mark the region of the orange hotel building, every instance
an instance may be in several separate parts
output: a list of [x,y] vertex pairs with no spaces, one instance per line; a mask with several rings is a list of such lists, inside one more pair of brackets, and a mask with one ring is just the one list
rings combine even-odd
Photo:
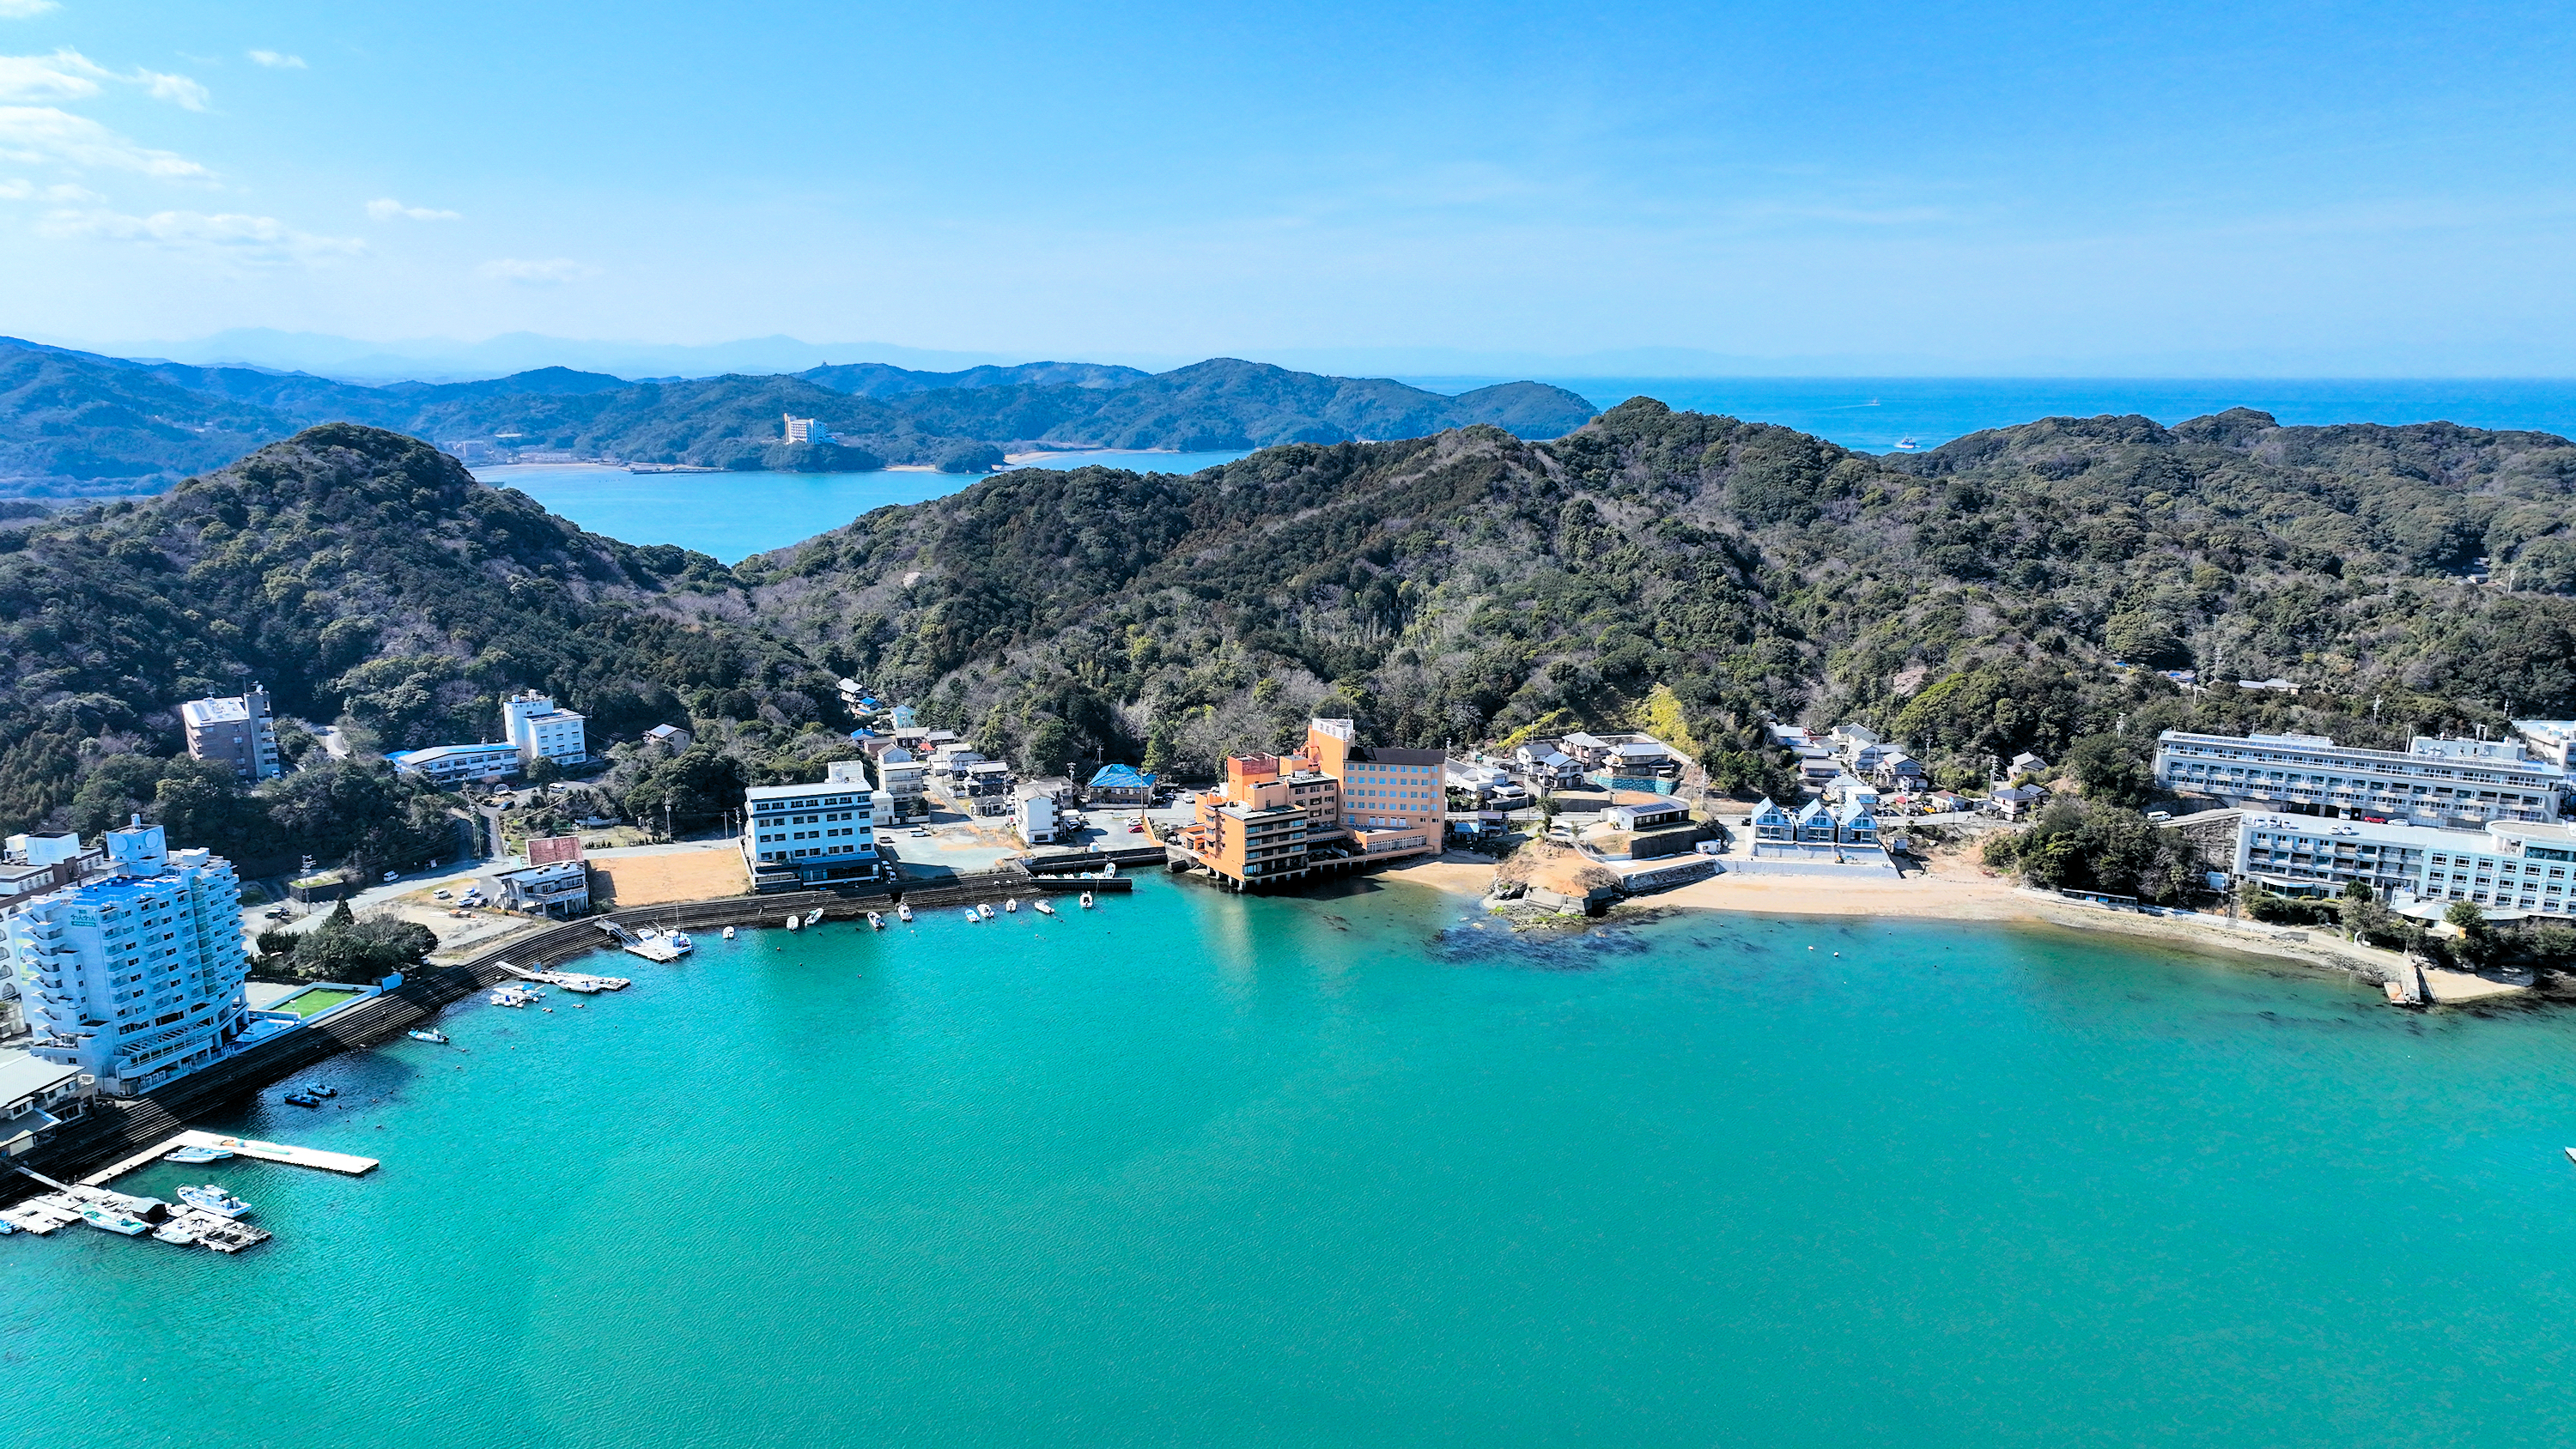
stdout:
[[1358,745],[1353,720],[1312,720],[1305,745],[1291,754],[1228,757],[1221,790],[1200,796],[1195,821],[1182,832],[1182,843],[1197,863],[1240,890],[1299,880],[1322,869],[1428,854],[1440,850],[1445,826],[1445,750],[1392,749]]

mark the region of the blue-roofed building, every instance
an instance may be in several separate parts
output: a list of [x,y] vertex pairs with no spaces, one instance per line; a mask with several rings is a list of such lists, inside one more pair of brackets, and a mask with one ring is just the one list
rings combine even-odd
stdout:
[[1157,777],[1125,764],[1109,764],[1096,771],[1086,785],[1086,794],[1091,803],[1117,805],[1142,805],[1150,803]]

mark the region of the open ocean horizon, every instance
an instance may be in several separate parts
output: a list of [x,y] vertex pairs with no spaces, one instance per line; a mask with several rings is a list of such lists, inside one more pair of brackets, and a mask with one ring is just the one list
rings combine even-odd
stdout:
[[[1633,396],[1651,396],[1673,407],[1792,427],[1857,451],[1888,453],[1907,443],[1927,450],[1971,433],[2055,416],[2144,415],[2165,426],[2240,405],[2271,413],[2284,424],[2451,422],[2470,427],[2576,434],[2576,379],[2040,379],[1894,378],[1548,378],[1605,410]],[[481,481],[522,490],[552,511],[592,531],[633,544],[675,544],[713,555],[728,564],[841,527],[874,507],[927,501],[962,490],[978,477],[906,470],[847,474],[637,474],[599,465],[501,465],[475,469]],[[1187,474],[1245,456],[1243,451],[1173,453],[1100,451],[1057,455],[1017,466],[1064,468],[1095,465]],[[1513,378],[1413,377],[1396,380],[1449,395]]]

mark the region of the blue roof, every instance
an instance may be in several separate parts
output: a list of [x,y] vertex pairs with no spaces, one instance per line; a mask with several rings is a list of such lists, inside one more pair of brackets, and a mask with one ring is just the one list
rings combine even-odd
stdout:
[[1142,773],[1132,766],[1124,764],[1109,764],[1098,770],[1088,783],[1091,788],[1138,789],[1151,788],[1157,776]]

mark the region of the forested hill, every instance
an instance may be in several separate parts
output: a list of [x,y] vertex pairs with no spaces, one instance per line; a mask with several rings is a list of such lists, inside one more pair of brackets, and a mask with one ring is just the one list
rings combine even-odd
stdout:
[[[383,748],[489,736],[501,694],[535,685],[591,715],[600,742],[679,722],[699,734],[703,810],[741,779],[794,778],[846,745],[831,683],[849,674],[1033,768],[1088,754],[1203,772],[1224,752],[1279,744],[1311,713],[1352,714],[1387,743],[1464,743],[1541,730],[1645,724],[1704,759],[1723,786],[1782,789],[1762,719],[1861,720],[1905,739],[1952,780],[1980,779],[1985,758],[2106,740],[2133,760],[2161,726],[2307,728],[2366,743],[2523,714],[2576,715],[2576,581],[2563,566],[2576,527],[2575,450],[2556,437],[2443,428],[2285,428],[2240,412],[2163,429],[2139,419],[2046,420],[1896,461],[1856,454],[1784,428],[1672,411],[1640,398],[1553,442],[1479,425],[1403,442],[1291,444],[1185,478],[1106,469],[1009,471],[932,504],[878,510],[816,540],[738,565],[590,536],[409,439],[349,425],[324,426],[153,499],[0,526],[0,640],[12,669],[0,706],[0,814],[13,829],[55,818],[105,761],[173,753],[178,702],[263,678],[287,715],[346,720]],[[2154,666],[2213,666],[2225,648],[2225,678],[2287,676],[2306,692],[2176,691]],[[2463,575],[2485,553],[2493,581]]]
[[[1524,436],[1555,437],[1583,424],[1594,411],[1580,396],[1538,383],[1510,383],[1451,398],[1383,380],[1329,378],[1224,358],[1157,375],[1095,364],[1044,363],[934,375],[869,364],[817,368],[803,374],[631,382],[602,374],[550,368],[472,383],[360,386],[302,374],[116,359],[0,338],[0,496],[90,496],[149,493],[308,425],[347,420],[442,443],[478,439],[498,447],[730,469],[863,470],[896,463],[975,473],[999,466],[1005,453],[1043,448],[1236,449],[1288,442],[1413,436],[1473,423],[1492,423]],[[821,448],[783,444],[781,414],[820,419],[836,441]]]
[[[1786,430],[1633,401],[1553,444],[1472,428],[1410,443],[1284,447],[1184,480],[1116,472],[1008,473],[941,502],[876,512],[835,533],[743,566],[771,628],[1033,763],[1062,758],[1069,741],[1201,770],[1220,752],[1287,737],[1308,711],[1349,712],[1410,744],[1507,736],[1516,729],[1649,720],[1687,732],[1728,779],[1769,782],[1752,727],[1762,718],[1862,718],[1913,741],[1964,779],[1986,753],[2049,752],[2125,724],[2135,739],[2166,723],[2317,728],[2380,741],[2513,712],[2576,713],[2576,583],[2554,569],[2576,521],[2563,439],[2446,428],[2280,429],[2258,414],[2232,413],[2166,430],[2140,419],[2049,420],[1892,463]],[[2230,677],[2289,676],[2309,687],[2298,700],[2223,687],[2188,698],[2142,667],[2213,663],[2222,644]],[[2456,577],[2460,538],[2494,550],[2502,588]]]

